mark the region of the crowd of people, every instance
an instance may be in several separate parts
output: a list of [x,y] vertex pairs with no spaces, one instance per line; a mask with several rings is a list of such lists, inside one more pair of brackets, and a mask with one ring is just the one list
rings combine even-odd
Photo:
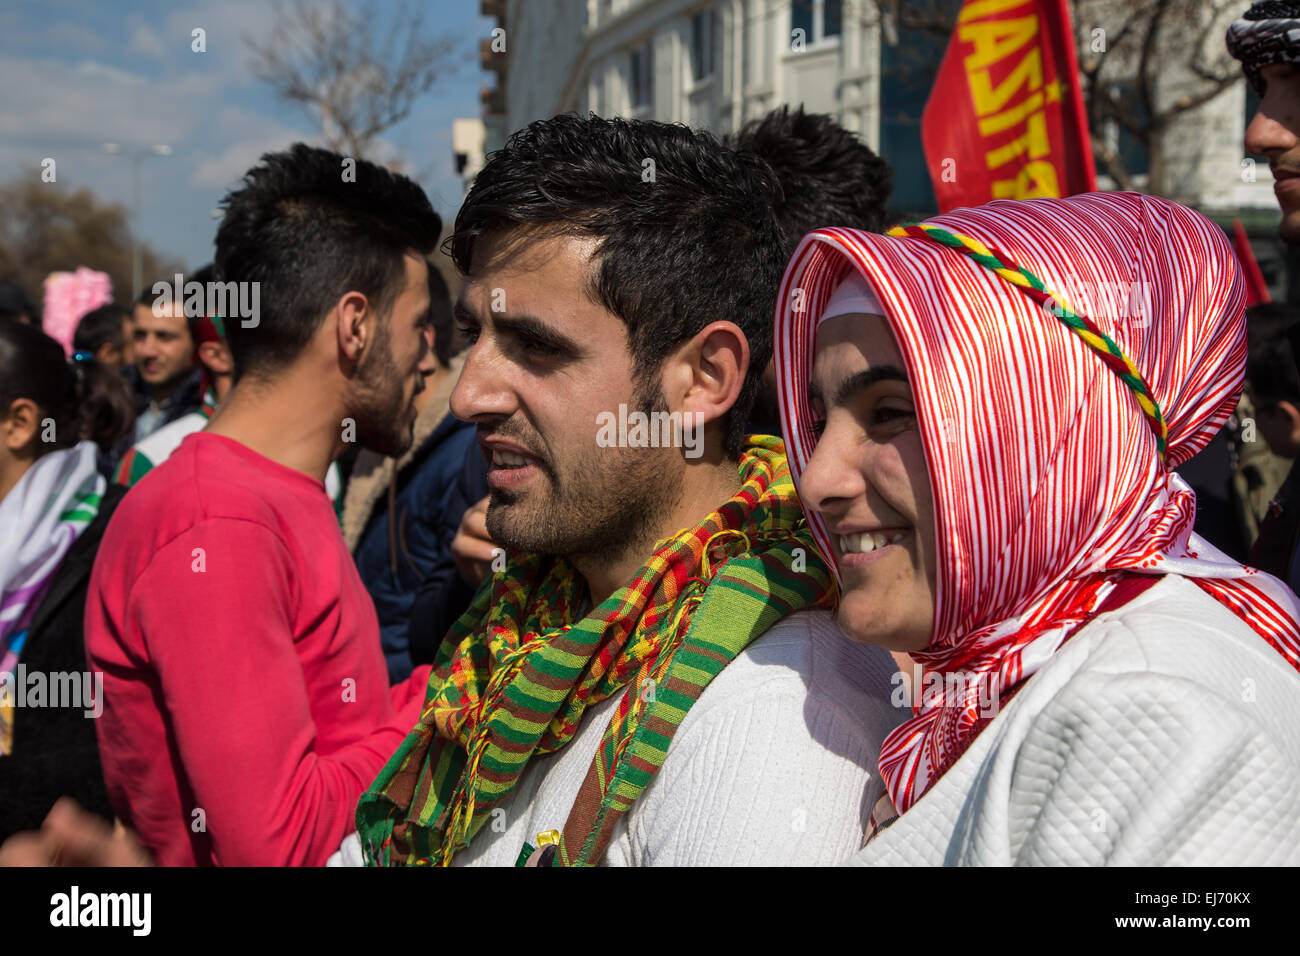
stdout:
[[[68,357],[21,290],[0,290],[0,672],[0,862],[206,865],[1231,864],[1300,862],[1300,472],[1287,469],[1300,451],[1299,317],[1284,305],[1245,310],[1242,277],[1224,232],[1195,210],[1137,192],[998,202],[903,225],[889,222],[890,169],[832,118],[782,108],[723,139],[676,124],[560,115],[520,129],[478,174],[441,249],[442,223],[419,186],[393,171],[301,144],[264,157],[225,199],[212,264],[190,277],[199,287],[257,288],[255,321],[143,290],[130,308],[106,304],[81,319]],[[1227,42],[1264,98],[1245,145],[1300,177],[1300,51],[1271,0],[1234,25]],[[595,437],[603,415],[701,422],[698,455],[630,428],[612,448]],[[1123,315],[1062,290],[1143,285],[1143,315]],[[1279,187],[1284,239],[1300,243],[1300,197]],[[77,674],[94,694],[54,701],[55,676]],[[462,279],[455,301],[436,263],[446,254]]]

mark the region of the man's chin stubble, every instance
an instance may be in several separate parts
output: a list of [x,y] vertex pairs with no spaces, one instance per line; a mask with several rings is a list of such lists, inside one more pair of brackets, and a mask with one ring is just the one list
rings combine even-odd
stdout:
[[[492,539],[511,551],[564,557],[588,567],[619,563],[632,554],[648,557],[653,546],[661,536],[658,526],[677,504],[680,497],[651,503],[643,496],[634,493],[631,497],[636,504],[618,503],[605,515],[576,515],[574,508],[552,496],[529,515],[521,514],[513,522],[506,518],[506,509],[527,509],[526,495],[503,489],[492,489],[486,523]],[[561,538],[542,529],[555,527],[561,515],[569,515],[571,520],[563,522],[566,527],[585,526],[591,530],[584,536]]]

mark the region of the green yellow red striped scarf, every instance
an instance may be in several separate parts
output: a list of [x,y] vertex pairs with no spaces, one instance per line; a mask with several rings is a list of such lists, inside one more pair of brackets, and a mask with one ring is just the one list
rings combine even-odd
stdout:
[[368,865],[447,865],[509,796],[532,756],[558,751],[573,738],[587,708],[623,692],[560,839],[557,863],[588,866],[599,862],[615,823],[652,780],[684,715],[710,681],[752,641],[790,612],[834,602],[833,581],[809,534],[779,438],[752,436],[740,462],[741,490],[701,523],[661,542],[633,579],[585,617],[575,621],[587,587],[566,559],[513,553],[450,631],[435,662],[422,718],[359,802],[356,821]]

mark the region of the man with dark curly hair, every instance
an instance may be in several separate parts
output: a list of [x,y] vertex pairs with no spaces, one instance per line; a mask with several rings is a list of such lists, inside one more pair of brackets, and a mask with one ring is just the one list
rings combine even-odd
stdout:
[[769,163],[679,125],[566,115],[533,123],[515,134],[480,172],[457,218],[450,251],[465,280],[455,313],[471,345],[450,404],[457,417],[475,422],[491,488],[485,528],[502,548],[490,578],[440,643],[422,718],[358,804],[358,837],[343,845],[342,861],[385,864],[572,865],[835,863],[859,845],[869,794],[880,786],[874,756],[897,716],[888,703],[893,664],[886,653],[844,642],[828,611],[833,594],[829,571],[811,543],[780,440],[747,433],[748,414],[772,349],[771,323],[789,243],[776,211],[782,188]]
[[[1261,97],[1260,107],[1246,129],[1245,145],[1248,152],[1267,158],[1275,179],[1274,190],[1283,215],[1278,232],[1285,243],[1300,246],[1300,0],[1258,0],[1229,29],[1226,40],[1230,53],[1241,61],[1244,73]],[[1300,590],[1300,462],[1298,458],[1270,504],[1249,558],[1251,564],[1287,581],[1293,589]],[[1290,348],[1300,341],[1300,329],[1292,327],[1289,334],[1282,324],[1274,322],[1269,331],[1272,342],[1256,342],[1253,353],[1263,348],[1274,355],[1286,351],[1293,362],[1297,354]],[[1261,423],[1278,431],[1278,396],[1265,396],[1256,411]]]
[[[827,114],[808,113],[801,107],[782,106],[750,122],[725,140],[734,149],[751,152],[764,160],[777,175],[782,191],[776,207],[788,258],[806,233],[826,225],[880,232],[887,226],[887,203],[892,191],[892,174],[888,164],[858,137]],[[769,361],[761,380],[750,420],[751,431],[781,435],[774,368]]]

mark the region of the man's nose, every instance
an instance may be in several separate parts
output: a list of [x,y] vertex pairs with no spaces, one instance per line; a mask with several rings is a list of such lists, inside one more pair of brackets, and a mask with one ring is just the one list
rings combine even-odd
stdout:
[[1272,104],[1265,100],[1250,121],[1245,134],[1245,146],[1248,153],[1273,159],[1278,154],[1291,149],[1297,145],[1297,137],[1295,132],[1277,118],[1272,110]]
[[517,402],[504,373],[505,362],[481,341],[470,348],[460,375],[450,397],[449,406],[453,416],[465,421],[475,421],[485,418],[509,418],[517,409]]

